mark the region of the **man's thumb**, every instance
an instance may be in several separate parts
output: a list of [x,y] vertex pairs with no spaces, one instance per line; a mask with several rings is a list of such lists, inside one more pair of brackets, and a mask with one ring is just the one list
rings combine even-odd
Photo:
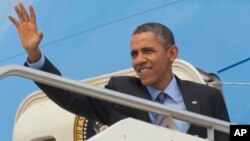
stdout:
[[43,36],[43,32],[41,31],[38,32],[38,37],[40,41],[42,40]]

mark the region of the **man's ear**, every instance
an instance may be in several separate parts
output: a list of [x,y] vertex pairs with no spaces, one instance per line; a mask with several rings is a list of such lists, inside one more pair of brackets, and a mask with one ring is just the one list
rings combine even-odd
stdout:
[[175,45],[171,45],[168,50],[168,56],[170,61],[173,62],[175,62],[173,61],[177,58],[179,50],[177,46]]

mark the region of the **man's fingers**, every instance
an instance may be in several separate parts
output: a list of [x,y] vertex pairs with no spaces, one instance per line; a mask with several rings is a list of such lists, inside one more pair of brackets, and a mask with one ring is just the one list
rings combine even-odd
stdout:
[[25,21],[29,21],[29,17],[27,12],[24,7],[23,3],[20,3],[18,4],[20,9],[22,13],[23,19]]
[[36,17],[35,12],[32,5],[29,5],[30,15],[30,19],[32,23],[36,25]]
[[22,13],[19,8],[18,5],[15,5],[14,8],[18,16],[21,23],[24,21]]
[[11,16],[8,16],[9,20],[16,26],[17,29],[20,24],[20,23]]

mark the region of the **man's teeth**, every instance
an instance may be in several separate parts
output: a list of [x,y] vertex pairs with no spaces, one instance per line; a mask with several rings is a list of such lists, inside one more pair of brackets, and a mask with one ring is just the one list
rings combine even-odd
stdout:
[[142,73],[150,70],[148,69],[150,68],[142,68],[144,69],[140,69],[140,73]]

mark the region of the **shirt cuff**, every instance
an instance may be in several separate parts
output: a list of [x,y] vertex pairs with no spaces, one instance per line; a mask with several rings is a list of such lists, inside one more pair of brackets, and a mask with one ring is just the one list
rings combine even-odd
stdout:
[[43,66],[45,62],[45,58],[43,54],[42,55],[41,57],[37,62],[33,63],[29,63],[28,58],[27,58],[26,62],[30,68],[39,69],[41,69]]

